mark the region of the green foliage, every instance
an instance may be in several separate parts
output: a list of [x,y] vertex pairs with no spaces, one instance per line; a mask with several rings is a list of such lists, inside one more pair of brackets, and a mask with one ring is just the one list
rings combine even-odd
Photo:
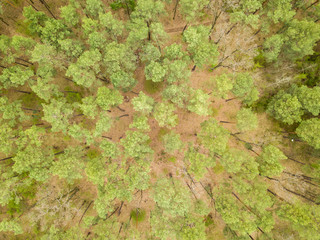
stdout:
[[182,184],[180,181],[174,179],[160,178],[156,183],[154,187],[154,191],[153,196],[154,200],[157,204],[164,212],[166,214],[173,216],[182,216],[189,212],[191,207],[191,203],[190,199],[191,197],[187,189]]
[[218,124],[218,123],[215,119],[211,119],[205,121],[201,123],[201,129],[198,135],[198,137],[203,145],[212,153],[222,154],[226,149],[228,141],[230,135],[228,131],[224,128]]
[[212,157],[208,157],[203,154],[199,153],[198,150],[193,147],[189,147],[187,152],[185,153],[184,160],[187,164],[187,168],[190,173],[194,176],[196,180],[200,181],[204,176],[207,172],[207,168],[216,166],[215,165],[215,161]]
[[[177,105],[178,107],[183,108],[185,105],[189,97],[189,93],[190,87],[189,87],[185,84],[180,84],[178,85],[170,85],[165,88],[162,93],[162,96],[164,100],[169,100],[173,103]],[[195,100],[197,100],[198,99],[194,99],[194,101],[196,104]]]
[[280,164],[279,160],[283,160],[288,158],[283,154],[283,152],[276,147],[272,145],[268,145],[263,148],[263,150],[258,159],[259,165],[259,170],[261,174],[262,175],[270,177],[275,176],[279,176],[283,170],[285,168]]
[[227,74],[221,74],[215,78],[211,78],[210,81],[211,85],[212,83],[213,94],[218,97],[220,97],[224,99],[227,99],[228,95],[228,92],[232,90],[233,88],[233,83]]
[[248,131],[256,129],[258,126],[258,120],[256,114],[252,112],[253,111],[249,108],[243,108],[239,110],[237,114],[237,127],[241,132],[244,131]]
[[141,91],[140,90],[139,96],[134,98],[133,98],[131,102],[135,111],[138,111],[142,113],[143,114],[150,114],[153,110],[154,105],[155,103],[152,97],[148,96]]
[[318,132],[319,132],[320,128],[320,119],[314,118],[306,120],[305,120],[301,122],[301,123],[296,130],[297,135],[303,140],[305,141],[311,146],[317,149],[319,149],[320,147],[320,140]]
[[92,119],[94,119],[97,115],[97,106],[96,99],[94,97],[90,96],[81,99],[82,103],[80,105],[79,103],[79,108],[80,108],[84,115]]
[[113,73],[110,77],[110,79],[113,85],[116,89],[121,89],[124,91],[128,91],[132,89],[136,84],[137,82],[134,78],[134,77],[127,73],[123,71],[118,71],[120,72]]
[[209,4],[209,0],[201,0],[197,1],[193,0],[181,0],[179,1],[180,7],[180,11],[182,15],[186,18],[187,22],[191,22],[204,15],[204,13],[203,12],[205,7]]
[[165,152],[172,154],[173,153],[177,150],[179,150],[183,147],[183,143],[180,138],[180,135],[172,131],[170,133],[166,134],[162,137],[162,141],[163,141]]
[[61,132],[66,133],[66,131],[69,125],[69,120],[73,113],[73,110],[70,104],[66,103],[66,99],[61,99],[57,100],[53,98],[49,104],[42,104],[43,108],[43,111],[44,115],[42,119],[46,121],[52,125],[51,131],[56,132],[63,131]]
[[104,11],[102,2],[100,1],[102,0],[86,0],[86,12],[90,15],[94,17],[96,17],[101,13]]
[[146,66],[145,71],[146,80],[150,80],[154,82],[162,82],[164,79],[166,74],[166,70],[162,65],[161,63],[153,61],[152,61]]
[[[19,66],[12,66],[14,67],[5,68],[0,76],[0,83],[1,81],[3,87],[6,89],[13,87],[16,87],[24,85],[30,78],[34,75],[32,70],[28,68],[26,69]],[[1,85],[0,87],[1,89]]]
[[217,48],[217,47],[214,43],[210,42],[209,41],[209,28],[202,25],[198,25],[200,26],[193,26],[188,28],[184,31],[183,36],[185,41],[188,45],[188,50],[190,54],[191,58],[196,66],[201,67],[204,65],[210,65],[215,64],[217,56],[219,55]]
[[153,114],[154,117],[157,121],[160,127],[164,127],[165,126],[169,128],[174,127],[178,124],[178,117],[175,113],[174,115],[175,107],[173,104],[164,102],[156,103]]
[[16,235],[18,235],[23,233],[23,230],[21,226],[17,221],[13,220],[7,220],[5,219],[0,222],[0,232],[9,231],[15,232],[13,233]]
[[136,115],[134,115],[133,122],[129,127],[131,128],[135,128],[139,130],[150,131],[150,125],[148,123],[148,117],[143,115],[142,116]]
[[272,98],[267,107],[267,113],[272,116],[276,119],[288,124],[292,124],[296,122],[300,122],[301,121],[301,117],[303,114],[302,106],[297,97],[284,92],[285,91],[281,90]]
[[70,4],[65,6],[64,6],[60,8],[61,12],[60,17],[61,15],[61,17],[67,25],[72,26],[74,26],[79,23],[79,16],[77,12],[75,7]]
[[253,87],[253,79],[249,73],[241,73],[236,76],[232,91],[235,96],[238,97],[245,97],[246,94],[250,92],[250,91]]
[[299,100],[302,105],[302,107],[315,116],[319,115],[320,111],[320,87],[307,88],[309,87],[302,85],[298,90],[297,96]]
[[115,107],[119,105],[123,102],[123,97],[120,93],[119,91],[105,87],[99,87],[98,90],[97,94],[96,103],[104,110],[108,110],[113,107]]
[[124,148],[124,153],[127,157],[140,158],[144,158],[148,155],[152,154],[153,150],[149,147],[148,142],[150,138],[149,137],[149,136],[143,133],[136,131],[127,131],[126,133],[126,137],[120,140],[121,144]]
[[105,112],[101,112],[99,116],[99,118],[97,122],[96,123],[96,127],[93,133],[94,138],[95,137],[97,137],[101,136],[104,132],[108,132],[112,125],[112,120],[110,116]]
[[61,155],[58,155],[58,161],[54,161],[50,169],[53,175],[57,175],[61,178],[62,178],[66,179],[69,183],[73,183],[75,179],[81,179],[82,177],[82,169],[84,168],[84,164],[81,160],[83,153],[81,152],[81,148],[77,147],[76,148],[70,147],[66,149],[65,149]]
[[133,210],[130,212],[130,217],[132,218],[133,222],[137,224],[138,223],[144,221],[144,220],[146,216],[146,211],[142,209],[138,208]]
[[317,223],[320,218],[320,210],[319,206],[315,205],[310,205],[299,201],[293,204],[286,203],[282,204],[280,208],[277,213],[281,218],[289,222],[292,228],[297,231],[301,238],[302,239],[318,240],[319,236],[318,232],[319,230],[319,226]]
[[201,116],[205,116],[209,115],[209,98],[210,98],[208,94],[204,93],[202,90],[198,89],[196,90],[191,91],[191,97],[188,104],[187,108],[188,110],[197,114]]

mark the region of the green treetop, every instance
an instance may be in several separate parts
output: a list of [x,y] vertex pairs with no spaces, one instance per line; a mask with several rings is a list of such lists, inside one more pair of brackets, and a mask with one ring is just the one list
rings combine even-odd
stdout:
[[237,127],[241,132],[244,131],[248,131],[256,129],[258,126],[258,120],[256,114],[252,112],[253,111],[249,108],[243,108],[239,110],[236,117],[237,119]]
[[192,112],[193,112],[201,116],[205,116],[209,115],[209,104],[210,104],[208,100],[209,100],[210,96],[199,89],[191,91],[191,97],[188,104],[187,109]]
[[64,6],[60,8],[61,13],[60,15],[64,22],[69,26],[74,26],[79,23],[80,17],[79,19],[79,14],[77,12],[75,7],[70,4],[65,6]]
[[191,207],[191,197],[187,189],[182,184],[180,181],[174,179],[160,178],[156,183],[154,187],[154,192],[153,196],[154,200],[157,204],[165,213],[170,215],[174,217],[175,216],[182,216],[189,212]]
[[207,168],[214,167],[215,165],[215,161],[212,157],[208,157],[205,155],[198,152],[198,150],[193,147],[189,147],[187,152],[185,153],[184,160],[186,163],[188,172],[194,176],[197,181],[199,181],[204,177],[207,172]]
[[43,120],[44,120],[51,124],[52,126],[51,130],[54,132],[58,132],[61,131],[65,134],[69,125],[69,119],[72,115],[73,114],[73,110],[70,104],[66,103],[66,99],[55,100],[57,99],[52,99],[50,103],[48,104],[42,104],[43,108],[43,114],[44,112]]
[[180,84],[178,85],[170,85],[166,87],[162,93],[162,96],[164,100],[169,100],[173,103],[177,105],[178,107],[183,108],[189,98],[191,88],[186,84]]
[[50,169],[53,175],[56,175],[67,180],[68,183],[72,183],[77,179],[81,179],[82,177],[82,171],[84,168],[84,164],[81,158],[82,158],[83,154],[80,147],[75,147],[77,148],[69,147],[68,148],[64,150],[62,154],[58,155],[58,161],[54,161]]
[[209,4],[209,0],[181,0],[179,1],[180,7],[179,9],[181,13],[184,16],[187,21],[187,22],[191,22],[204,15],[204,8]]
[[32,70],[28,68],[23,68],[19,66],[16,66],[18,65],[7,68],[5,68],[0,76],[0,80],[1,84],[0,88],[3,86],[6,89],[13,87],[16,87],[24,85],[24,84],[30,80],[30,79],[34,74]]
[[276,147],[272,145],[268,145],[263,148],[263,150],[258,159],[259,165],[259,170],[261,174],[261,175],[270,177],[275,176],[279,176],[283,170],[284,169],[282,165],[281,165],[279,161],[283,160],[288,158],[283,154],[283,152]]
[[92,119],[94,119],[97,115],[97,103],[95,98],[91,96],[89,96],[81,99],[82,103],[80,104],[79,105],[80,110],[82,111],[84,115]]
[[153,151],[149,146],[149,136],[143,133],[136,131],[127,131],[126,133],[126,137],[122,139],[121,138],[121,143],[124,148],[124,153],[127,157],[140,158],[145,158],[147,154],[148,155],[153,153]]
[[119,91],[112,89],[106,88],[108,87],[103,86],[103,87],[98,88],[96,103],[104,110],[108,110],[113,107],[115,107],[119,105],[123,102],[123,97]]
[[30,178],[34,179],[37,181],[43,181],[47,180],[50,176],[50,172],[49,167],[52,165],[54,157],[53,152],[50,148],[46,149],[42,147],[36,147],[29,145],[23,150],[18,152],[13,159],[14,163],[13,167],[12,167],[15,172],[22,174],[28,172]]
[[253,83],[255,82],[249,73],[239,73],[235,78],[235,80],[232,91],[235,96],[238,97],[245,97],[246,94],[254,87]]
[[209,41],[209,34],[210,30],[209,28],[202,25],[198,25],[200,26],[194,26],[190,27],[184,32],[183,36],[185,41],[188,45],[188,50],[190,54],[191,58],[196,66],[201,67],[204,65],[210,65],[214,64],[219,53],[218,52],[217,47],[214,43],[210,42]]
[[297,97],[284,92],[285,91],[281,90],[272,98],[267,107],[267,111],[265,111],[276,119],[288,124],[292,124],[295,122],[299,122],[301,121],[301,117],[303,114],[302,106]]
[[306,87],[308,86],[302,85],[298,90],[297,96],[304,109],[311,113],[315,116],[318,116],[320,112],[320,87],[316,86],[312,88]]
[[226,99],[228,98],[228,94],[233,88],[233,83],[231,79],[229,78],[227,74],[222,74],[218,76],[210,79],[210,83],[212,84],[213,94],[218,97],[220,97],[224,99]]
[[154,82],[160,82],[164,81],[164,79],[166,75],[166,68],[159,62],[151,61],[145,68],[145,72],[146,80],[150,80]]
[[170,133],[166,134],[162,137],[162,141],[163,141],[165,152],[172,154],[173,153],[177,150],[181,150],[182,146],[183,148],[183,143],[180,138],[180,135],[172,131]]
[[138,116],[140,115],[135,114],[133,119],[133,123],[128,126],[131,128],[135,128],[139,130],[150,131],[150,125],[148,123],[148,117],[144,115]]
[[141,91],[140,90],[139,96],[134,98],[133,98],[131,102],[135,111],[138,111],[144,114],[148,114],[152,112],[155,103],[152,97],[148,96]]
[[93,134],[94,137],[98,137],[101,136],[104,132],[108,132],[112,125],[112,120],[110,116],[109,116],[107,112],[101,112],[99,116],[99,118],[97,122],[96,121],[96,126],[94,131]]
[[99,14],[100,13],[104,12],[103,5],[101,0],[86,0],[86,9],[85,9],[87,14],[91,15],[93,17],[97,17]]
[[296,130],[297,135],[303,140],[305,141],[311,146],[317,149],[320,149],[320,137],[318,133],[319,133],[320,129],[320,119],[315,118],[311,118],[313,119],[310,119],[302,121],[298,128]]
[[14,232],[15,235],[18,235],[23,233],[23,230],[21,226],[18,222],[14,220],[9,220],[5,219],[0,222],[0,232],[5,232],[10,231]]
[[218,123],[215,119],[211,119],[205,121],[201,123],[201,129],[198,135],[198,137],[203,145],[212,153],[222,154],[225,150],[227,146],[228,140],[230,135],[228,131],[224,128],[218,124]]
[[156,104],[154,110],[153,115],[154,117],[157,121],[160,127],[169,127],[167,128],[175,127],[178,123],[178,117],[174,112],[176,109],[174,105],[170,103],[161,102]]
[[318,224],[320,217],[320,210],[319,205],[314,205],[303,203],[298,200],[295,204],[286,203],[282,204],[280,209],[277,211],[277,215],[282,219],[288,221],[293,230],[295,230],[299,235],[301,239],[320,240],[319,231],[319,224]]

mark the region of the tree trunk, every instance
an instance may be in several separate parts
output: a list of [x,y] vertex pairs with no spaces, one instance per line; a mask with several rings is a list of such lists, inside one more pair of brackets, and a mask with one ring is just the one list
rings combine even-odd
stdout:
[[48,5],[45,1],[46,0],[39,0],[45,7],[55,20],[56,19],[57,19],[53,13],[51,11]]
[[5,25],[9,26],[9,24],[5,21],[4,20],[4,19],[0,17],[0,21],[4,23]]
[[231,101],[235,99],[237,99],[237,97],[233,97],[235,98],[231,98],[224,101],[227,102]]
[[173,20],[175,20],[177,8],[178,6],[179,0],[176,0],[176,3],[174,9],[174,13]]
[[118,106],[117,107],[120,111],[124,112],[126,111]]
[[129,115],[130,114],[125,114],[120,116],[119,115],[119,119],[123,117],[128,117]]
[[194,65],[191,71],[193,71],[191,72],[195,71],[196,67],[196,65]]
[[30,3],[28,2],[30,6],[32,6],[33,9],[37,11],[40,11],[32,4],[34,4],[31,0]]
[[93,202],[92,200],[88,205],[81,217],[78,224],[80,224],[85,214],[88,210],[92,204]]
[[182,34],[183,34],[186,29],[188,25],[189,24],[186,24],[183,29]]
[[226,36],[227,35],[231,32],[234,27],[236,27],[237,23],[236,23],[226,32]]
[[0,161],[3,161],[8,160],[13,158],[13,156],[9,157],[5,157],[7,158],[0,159]]
[[131,19],[130,11],[127,1],[125,1],[126,8],[129,19]]
[[220,123],[224,123],[235,124],[235,122],[223,121],[219,121]]
[[14,90],[14,91],[27,94],[31,94],[33,92],[19,90]]
[[305,10],[306,10],[318,3],[320,0],[316,0],[315,2],[308,6]]

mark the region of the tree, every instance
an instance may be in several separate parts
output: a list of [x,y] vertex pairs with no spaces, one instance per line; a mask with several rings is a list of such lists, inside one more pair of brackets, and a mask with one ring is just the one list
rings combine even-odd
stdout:
[[25,22],[28,22],[28,30],[29,30],[31,34],[39,34],[41,31],[42,27],[43,27],[45,22],[48,18],[43,12],[34,10],[31,6],[27,6],[29,7],[24,7],[23,11],[23,15],[26,19]]
[[23,233],[23,230],[21,226],[18,222],[14,220],[9,220],[5,219],[0,222],[0,232],[9,231],[15,232],[13,233],[16,235],[18,235]]
[[72,57],[77,58],[82,54],[84,50],[84,46],[82,42],[80,41],[75,40],[71,39],[63,39],[58,41],[60,47],[68,57]]
[[145,72],[146,80],[150,80],[154,82],[160,82],[164,81],[164,79],[166,75],[166,69],[161,63],[153,61],[151,61],[145,68]]
[[178,60],[170,61],[167,59],[165,59],[163,63],[166,69],[166,77],[165,77],[168,83],[171,84],[176,82],[180,83],[181,82],[186,82],[188,81],[191,74],[190,70],[188,68],[188,62],[183,60]]
[[176,150],[180,150],[183,146],[183,143],[180,138],[180,135],[172,131],[170,133],[163,135],[162,139],[164,146],[165,152],[169,153],[170,154],[174,153]]
[[298,99],[302,105],[303,108],[314,115],[314,116],[318,116],[320,112],[320,87],[314,86],[316,87],[310,88],[306,87],[308,86],[302,85],[298,90],[298,91],[297,95]]
[[268,18],[269,18],[275,23],[283,22],[285,23],[289,23],[292,19],[296,13],[292,8],[292,6],[291,1],[287,0],[275,0],[267,3],[266,9]]
[[47,78],[43,78],[39,77],[38,79],[37,77],[37,82],[31,86],[32,91],[37,94],[38,97],[48,102],[54,97],[62,97],[62,93],[59,90],[58,86],[55,84],[50,83],[50,81],[53,79]]
[[105,132],[109,131],[109,128],[110,130],[112,124],[112,120],[110,116],[109,116],[107,112],[101,112],[99,116],[99,118],[97,122],[96,123],[96,127],[93,133],[94,138],[95,137],[98,137],[102,135]]
[[276,34],[267,38],[263,44],[264,51],[264,55],[267,62],[273,62],[278,60],[278,57],[281,52],[282,47],[284,44],[284,39],[281,34]]
[[300,122],[301,121],[301,117],[303,114],[302,106],[297,97],[284,92],[285,91],[281,90],[272,98],[267,107],[267,113],[272,116],[276,119],[288,124],[292,124],[296,122]]
[[255,159],[246,152],[237,149],[232,148],[227,150],[222,154],[220,161],[221,164],[227,172],[235,174],[239,177],[244,178],[242,179],[253,180],[259,173],[258,166],[259,166]]
[[189,147],[187,152],[185,153],[184,160],[186,163],[188,172],[195,176],[195,180],[199,181],[204,177],[207,172],[207,169],[215,166],[215,162],[214,158],[210,157],[207,157],[206,155],[199,153],[199,151],[193,147]]
[[86,0],[86,12],[90,15],[94,17],[96,17],[101,13],[105,10],[103,10],[103,5],[101,1],[99,0]]
[[115,159],[120,155],[119,148],[116,143],[107,140],[103,140],[99,143],[99,147],[102,151],[102,156],[106,158]]
[[128,157],[136,158],[140,158],[142,159],[147,157],[147,155],[153,154],[153,150],[149,147],[148,142],[150,138],[149,137],[149,136],[143,133],[136,131],[127,131],[126,133],[126,137],[120,140],[121,144],[124,148],[124,154]]
[[56,132],[62,131],[65,134],[69,125],[69,120],[73,113],[73,110],[70,104],[66,103],[66,99],[61,99],[57,100],[53,98],[49,104],[42,104],[43,107],[43,111],[44,115],[42,119],[46,121],[52,125],[51,131]]
[[138,111],[142,113],[143,114],[149,114],[153,111],[154,105],[155,103],[153,98],[149,96],[148,96],[141,91],[140,90],[139,96],[134,98],[133,98],[131,102],[135,111]]
[[61,13],[60,15],[61,17],[67,25],[72,26],[74,26],[79,23],[79,16],[77,12],[75,7],[70,4],[65,6],[64,6],[60,8]]
[[128,91],[132,89],[136,84],[137,82],[134,77],[130,74],[129,74],[124,71],[119,71],[115,73],[113,73],[110,77],[110,79],[113,85],[116,89],[120,89],[124,91]]
[[245,97],[245,96],[253,87],[253,79],[249,73],[239,73],[235,78],[235,80],[232,91],[235,96],[238,97]]
[[173,217],[178,216],[182,216],[189,212],[191,206],[191,202],[190,195],[187,189],[182,185],[180,181],[173,179],[170,180],[166,178],[160,178],[156,183],[154,187],[154,191],[153,196],[154,200],[157,204],[164,212],[166,214],[173,216]]
[[190,56],[196,66],[201,67],[204,65],[210,65],[215,64],[217,56],[219,55],[216,44],[210,43],[208,39],[210,30],[209,28],[202,25],[198,25],[200,26],[193,26],[188,28],[183,34],[184,40],[188,45],[188,50],[190,54]]
[[211,85],[212,83],[213,94],[218,97],[220,97],[224,99],[227,99],[228,95],[228,92],[232,90],[233,88],[233,83],[231,79],[229,78],[227,74],[221,74],[215,78],[211,78],[210,81]]
[[78,105],[81,111],[82,111],[84,115],[92,119],[93,119],[98,115],[97,106],[98,108],[97,103],[95,98],[91,96],[89,96],[81,99],[82,103]]
[[12,102],[9,102],[9,99],[6,97],[0,97],[0,111],[2,114],[2,119],[7,120],[10,126],[14,126],[15,125],[17,120],[21,122],[21,121],[28,120],[28,118],[22,110],[22,106],[21,101],[17,100]]
[[123,33],[124,26],[123,22],[113,17],[112,13],[110,12],[106,12],[108,13],[100,13],[99,16],[99,21],[100,23],[109,34],[110,34],[112,39],[115,39]]
[[13,169],[16,173],[22,174],[27,172],[30,178],[34,179],[41,182],[46,181],[50,177],[50,173],[49,169],[52,164],[54,156],[51,148],[46,148],[36,147],[29,145],[23,150],[18,152],[13,159],[14,162]]
[[209,1],[207,0],[201,0],[197,1],[193,0],[181,0],[179,1],[180,7],[180,11],[187,21],[187,22],[191,22],[204,15],[204,9],[209,3]]
[[239,110],[236,117],[237,119],[237,127],[241,132],[244,131],[248,131],[256,129],[258,126],[258,120],[256,114],[252,112],[253,111],[249,108],[243,108]]
[[133,122],[129,127],[131,128],[135,128],[139,130],[150,131],[150,125],[148,123],[148,117],[144,115],[139,116],[139,115],[135,114],[137,115],[134,115]]
[[292,204],[288,203],[282,204],[280,209],[277,211],[277,215],[281,218],[289,222],[293,230],[297,231],[301,239],[305,239],[316,240],[320,239],[318,234],[319,230],[319,225],[318,223],[320,215],[320,210],[319,206],[315,205],[311,205],[298,201]]
[[225,223],[234,231],[238,232],[241,235],[245,235],[252,232],[256,229],[256,220],[257,220],[255,215],[251,214],[239,206],[239,204],[237,203],[235,198],[229,193],[219,193],[217,196],[215,203],[215,207],[216,209],[220,214]]
[[310,119],[302,121],[296,130],[297,135],[303,140],[305,141],[311,146],[317,149],[320,149],[320,138],[318,132],[320,129],[320,119],[315,118],[311,118],[313,119]]
[[156,104],[154,110],[153,115],[154,117],[157,121],[160,127],[164,127],[165,126],[171,128],[171,127],[175,127],[178,123],[178,117],[175,113],[174,115],[175,108],[174,105],[170,103],[161,102]]
[[93,84],[96,79],[96,74],[100,72],[99,62],[101,61],[101,53],[96,49],[94,50],[85,51],[78,59],[76,63],[74,63],[70,64],[66,72],[66,76],[71,77],[72,77],[75,82],[79,85],[81,85],[88,88]]
[[190,93],[190,87],[186,84],[180,84],[178,85],[170,85],[165,88],[162,93],[162,95],[163,99],[168,101],[169,100],[173,103],[177,105],[178,107],[183,108],[185,105],[189,97]]
[[[1,81],[3,87],[6,89],[13,87],[23,86],[24,84],[30,80],[30,79],[34,74],[32,70],[28,68],[23,68],[19,66],[11,66],[13,67],[6,68],[2,71],[2,75],[0,75],[0,83]],[[0,87],[1,89],[1,85]]]
[[259,170],[261,174],[261,175],[270,177],[275,176],[279,176],[283,170],[284,169],[282,165],[281,165],[279,161],[283,160],[288,158],[283,154],[283,152],[276,147],[272,145],[268,145],[263,148],[263,150],[258,159],[259,165]]
[[196,90],[191,91],[191,97],[187,106],[187,108],[188,110],[197,114],[201,116],[205,116],[209,115],[209,98],[210,98],[208,94],[204,93],[202,90],[198,89]]
[[104,86],[99,88],[98,89],[96,100],[96,103],[104,110],[108,110],[113,107],[115,107],[119,105],[123,102],[123,97],[118,90],[110,89]]
[[54,161],[50,169],[53,175],[57,175],[61,178],[62,178],[66,179],[68,183],[72,183],[77,179],[81,179],[82,177],[82,171],[84,168],[84,164],[81,159],[83,155],[81,148],[77,147],[76,148],[70,147],[66,148],[68,149],[64,149],[63,153],[60,155],[58,155],[58,161]]
[[44,42],[48,43],[53,46],[58,46],[58,40],[60,40],[65,39],[68,35],[69,37],[70,33],[67,27],[62,21],[63,20],[58,20],[50,18],[46,22],[45,20],[45,25],[42,29],[41,27],[41,34],[40,36],[43,41]]
[[205,121],[201,123],[201,129],[198,135],[198,137],[203,145],[212,153],[222,154],[226,149],[228,141],[230,135],[228,131],[224,128],[218,124],[216,120],[211,118],[211,119]]

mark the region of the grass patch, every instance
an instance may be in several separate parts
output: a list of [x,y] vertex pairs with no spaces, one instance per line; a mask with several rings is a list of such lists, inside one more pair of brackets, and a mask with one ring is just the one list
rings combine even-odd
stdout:
[[157,137],[159,141],[162,141],[162,137],[170,132],[170,130],[166,128],[160,128],[159,132],[158,133],[158,137]]
[[223,166],[222,165],[218,163],[218,165],[217,163],[215,167],[213,167],[213,172],[216,174],[221,174],[224,170]]
[[216,117],[218,114],[218,109],[217,109],[213,107],[212,106],[210,110],[210,114],[212,117]]
[[89,151],[88,149],[87,156],[89,159],[93,159],[98,157],[102,154],[100,152],[94,149],[90,149]]
[[163,85],[163,83],[162,82],[156,83],[152,81],[148,80],[145,80],[144,83],[144,88],[147,93],[152,94],[153,94],[161,90]]
[[172,156],[167,159],[169,162],[175,163],[176,161],[176,157]]
[[133,222],[136,224],[145,220],[146,214],[145,210],[138,208],[133,210],[132,210],[130,214],[130,216]]

